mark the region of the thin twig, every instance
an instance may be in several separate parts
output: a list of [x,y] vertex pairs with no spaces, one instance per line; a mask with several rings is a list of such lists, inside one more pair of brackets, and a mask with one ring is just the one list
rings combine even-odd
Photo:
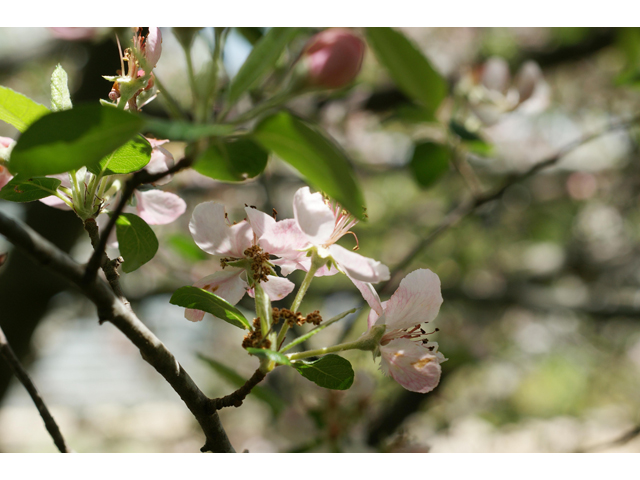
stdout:
[[567,145],[552,156],[536,163],[523,173],[513,175],[506,179],[500,187],[462,202],[447,214],[444,219],[399,262],[392,271],[389,280],[380,286],[381,293],[388,293],[395,286],[397,278],[425,248],[430,245],[443,233],[483,205],[501,198],[508,188],[531,177],[540,171],[555,165],[565,156],[577,148],[605,134],[618,129],[629,128],[640,121],[640,115],[630,119],[610,124],[607,128],[595,133],[587,135]]
[[109,236],[112,232],[118,218],[122,213],[126,205],[134,193],[136,188],[144,184],[155,182],[167,176],[187,168],[191,166],[194,160],[193,156],[187,156],[166,171],[154,174],[151,174],[145,170],[138,171],[126,182],[121,194],[120,199],[116,207],[111,214],[107,226],[100,236],[98,244],[94,246],[94,251],[85,269],[84,280],[87,284],[94,280],[98,270],[101,266],[103,261],[103,255],[105,251]]
[[158,371],[180,397],[199,423],[206,438],[202,451],[225,452],[233,452],[234,450],[216,412],[210,412],[209,408],[210,400],[199,388],[168,349],[116,295],[109,284],[97,277],[91,282],[85,282],[85,269],[70,257],[22,222],[11,218],[0,211],[0,234],[4,235],[9,241],[36,261],[76,285],[88,299],[96,305],[99,319],[110,322],[124,334],[139,350],[143,358]]
[[44,422],[46,429],[53,440],[56,446],[61,453],[69,453],[69,450],[57,424],[37,390],[26,371],[21,364],[18,358],[9,344],[7,339],[1,327],[0,328],[0,356],[2,356],[12,371],[25,388],[36,406],[37,409]]
[[265,378],[266,374],[259,369],[257,369],[249,380],[244,385],[234,392],[226,396],[220,398],[210,399],[210,408],[214,411],[227,407],[240,407],[246,397],[256,385],[262,381]]

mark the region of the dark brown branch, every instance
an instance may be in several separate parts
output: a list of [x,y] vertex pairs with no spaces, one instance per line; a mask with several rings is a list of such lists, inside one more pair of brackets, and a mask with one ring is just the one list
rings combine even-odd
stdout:
[[259,369],[257,369],[249,380],[240,388],[234,392],[224,397],[212,399],[210,401],[210,407],[212,411],[219,410],[226,407],[240,407],[246,397],[256,385],[262,381],[265,378],[266,374]]
[[227,452],[234,451],[216,413],[209,410],[210,399],[202,392],[168,349],[137,317],[116,295],[108,284],[97,277],[90,282],[85,281],[85,270],[67,255],[20,221],[8,217],[0,211],[0,233],[16,246],[37,261],[73,283],[96,305],[99,318],[103,321],[110,321],[139,349],[143,358],[158,371],[179,395],[201,426],[206,438],[202,451]]
[[398,263],[391,273],[390,279],[379,287],[382,293],[388,293],[395,287],[397,278],[425,248],[432,244],[440,235],[455,225],[461,220],[477,210],[481,206],[501,198],[508,188],[533,176],[539,172],[556,164],[569,153],[579,147],[614,130],[628,128],[640,122],[640,115],[627,120],[613,123],[601,131],[583,137],[567,145],[553,156],[538,162],[527,170],[519,174],[513,175],[506,179],[500,187],[492,191],[477,196],[461,203],[455,208],[424,238]]
[[193,156],[187,156],[166,171],[154,174],[151,174],[144,169],[135,173],[125,184],[121,194],[120,199],[116,207],[110,216],[110,219],[97,244],[92,243],[94,251],[86,267],[84,277],[84,281],[88,283],[94,280],[98,270],[102,265],[103,257],[109,237],[115,226],[116,221],[123,211],[126,205],[134,194],[136,188],[142,185],[155,182],[167,176],[178,172],[191,166],[194,160]]
[[52,438],[56,446],[61,453],[69,453],[69,450],[57,424],[54,419],[30,378],[12,349],[1,327],[0,328],[0,355],[6,362],[11,370],[22,384],[25,388],[32,399],[42,419],[49,434]]

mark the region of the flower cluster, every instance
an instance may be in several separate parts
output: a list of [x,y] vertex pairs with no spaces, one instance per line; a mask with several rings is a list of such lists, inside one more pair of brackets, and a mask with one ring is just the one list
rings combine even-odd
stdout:
[[[276,274],[274,267],[279,266],[282,275],[287,276],[296,269],[306,271],[308,277],[344,274],[354,283],[372,309],[368,319],[369,329],[359,341],[325,348],[321,351],[291,354],[292,359],[350,349],[372,350],[376,356],[381,356],[381,369],[408,390],[424,393],[434,390],[441,376],[440,364],[447,359],[438,351],[438,344],[429,340],[425,325],[437,316],[442,301],[439,278],[432,271],[423,269],[410,273],[388,301],[382,303],[372,284],[389,279],[389,270],[385,265],[336,244],[358,221],[338,205],[332,204],[319,193],[311,193],[307,186],[295,192],[293,203],[294,218],[280,221],[252,207],[245,207],[246,218],[236,223],[231,223],[222,204],[209,202],[196,206],[189,227],[196,244],[204,251],[215,256],[219,263],[212,274],[193,284],[235,304],[247,293],[253,296],[258,283],[271,300],[281,300],[294,290],[294,283]],[[310,323],[319,324],[321,317],[317,311],[306,318],[294,310],[274,309],[273,324],[284,318],[283,332],[292,324]],[[254,329],[245,340],[245,345],[266,344],[265,331],[257,332],[259,321],[254,321]],[[205,312],[189,308],[184,313],[188,320],[201,321]],[[269,339],[269,345],[279,349],[284,335],[279,335],[275,344]]]

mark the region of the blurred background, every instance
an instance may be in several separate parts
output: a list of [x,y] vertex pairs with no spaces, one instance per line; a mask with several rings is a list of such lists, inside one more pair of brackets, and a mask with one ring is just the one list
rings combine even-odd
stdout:
[[[234,448],[254,452],[529,452],[640,451],[640,170],[637,127],[609,131],[576,149],[552,167],[510,187],[499,200],[486,204],[410,258],[411,251],[462,201],[553,155],[572,142],[640,113],[640,29],[574,28],[410,28],[402,30],[448,81],[451,91],[435,118],[423,118],[368,51],[358,81],[349,89],[301,97],[289,104],[290,109],[321,124],[350,154],[366,197],[369,221],[355,226],[361,254],[380,260],[391,268],[407,262],[404,274],[418,268],[431,268],[442,280],[444,303],[434,326],[441,330],[432,336],[446,357],[441,384],[429,395],[410,393],[379,371],[368,352],[346,352],[357,374],[352,389],[343,392],[320,389],[290,369],[276,369],[240,407],[219,412]],[[71,447],[80,452],[197,452],[203,443],[200,429],[176,394],[112,324],[98,325],[95,307],[56,276],[34,265],[0,236],[0,253],[9,251],[9,261],[0,270],[0,323],[13,347],[21,357]],[[258,365],[240,347],[243,332],[208,315],[202,323],[186,322],[183,309],[167,303],[173,291],[209,274],[214,263],[194,245],[187,228],[194,205],[209,200],[223,201],[232,220],[241,220],[245,203],[267,212],[277,209],[279,219],[292,216],[292,195],[304,184],[294,170],[273,158],[262,177],[239,184],[218,183],[193,171],[180,172],[166,188],[187,200],[187,212],[171,225],[153,227],[161,241],[158,255],[140,270],[122,276],[123,288],[137,313],[175,355],[207,395],[222,397],[235,389],[232,371],[247,379]],[[58,62],[68,71],[74,104],[106,98],[112,86],[101,75],[114,75],[120,64],[113,32],[106,30],[91,40],[68,41],[48,29],[1,28],[0,33],[0,83],[49,106],[49,76]],[[0,363],[0,452],[45,452],[56,451],[29,396]],[[92,249],[77,216],[39,203],[14,204],[0,200],[0,210],[20,219],[84,263]],[[343,275],[316,279],[301,308],[306,313],[320,308],[325,318],[363,304],[360,295]],[[155,73],[184,106],[190,103],[184,56],[170,29],[163,29],[163,53]],[[454,145],[455,158],[436,180],[424,177],[413,146],[426,140]],[[264,29],[237,29],[230,31],[224,58],[228,75],[233,77]],[[366,307],[311,339],[310,348],[357,337],[366,330]],[[204,29],[193,50],[196,71],[207,58],[213,31]],[[149,115],[166,116],[160,100],[143,108]],[[1,122],[0,135],[16,138],[17,130]],[[165,146],[179,158],[185,145],[173,142]],[[239,305],[250,313],[252,304],[247,297]],[[342,245],[353,247],[353,239],[344,237]],[[527,94],[523,78],[532,79]]]

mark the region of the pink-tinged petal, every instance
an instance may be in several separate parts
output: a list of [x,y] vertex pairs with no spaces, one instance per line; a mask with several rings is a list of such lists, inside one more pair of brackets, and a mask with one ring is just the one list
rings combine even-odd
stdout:
[[135,195],[137,202],[136,208],[139,216],[146,222],[151,225],[162,225],[170,223],[174,221],[186,211],[186,204],[183,199],[173,193],[156,190],[140,191],[136,190]]
[[380,262],[356,253],[338,245],[334,245],[329,246],[329,251],[332,257],[338,265],[350,278],[367,283],[376,283],[390,279],[390,273],[388,267]]
[[244,221],[229,227],[225,218],[225,210],[223,205],[215,202],[204,202],[195,207],[189,226],[190,231],[196,244],[204,251],[213,255],[240,258],[244,256],[244,251],[252,245],[253,233],[248,223]]
[[306,257],[306,252],[302,251],[312,246],[308,238],[300,229],[297,223],[294,219],[287,219],[268,224],[262,235],[259,235],[259,242],[261,247],[266,251],[274,255],[296,262],[301,258]]
[[438,385],[441,374],[441,369],[438,357],[426,348],[408,339],[396,339],[379,348],[382,356],[381,365],[382,370],[406,389],[418,393],[426,393],[431,391]]
[[261,282],[261,285],[264,291],[272,301],[277,301],[283,299],[292,292],[295,287],[295,284],[285,278],[269,275],[267,282]]
[[245,207],[245,211],[247,214],[247,218],[250,225],[256,236],[259,238],[263,235],[266,230],[273,225],[275,225],[276,221],[273,217],[252,207]]
[[[166,172],[170,168],[174,166],[175,162],[173,155],[169,151],[157,145],[166,142],[164,141],[160,142],[156,141],[156,146],[152,143],[152,149],[150,161],[144,168],[149,174],[157,174]],[[155,185],[164,185],[171,181],[173,175],[168,175],[153,183]]]
[[[244,270],[230,267],[223,269],[196,282],[193,286],[204,289],[226,300],[233,305],[237,304],[245,294],[248,286],[241,276]],[[202,320],[205,312],[193,309],[185,309],[185,318],[194,322]]]
[[299,270],[308,271],[309,266],[305,268],[301,263],[296,261],[283,258],[271,260],[271,263],[280,267],[280,272],[283,276],[287,276],[295,270]]
[[162,37],[161,32],[159,27],[149,27],[149,32],[145,44],[145,57],[151,68],[155,67],[161,55],[162,51]]
[[399,287],[389,300],[384,309],[388,330],[403,330],[434,319],[438,313],[443,300],[441,293],[440,281],[437,275],[428,269],[419,269],[407,275],[401,282]]
[[0,147],[8,148],[12,145],[16,143],[12,138],[0,136]]
[[[383,308],[378,295],[371,283],[363,282],[356,280],[348,275],[347,275],[361,293],[363,297],[370,307],[371,307],[372,311],[376,313],[376,317],[374,321],[377,320],[377,316],[383,315]],[[373,326],[369,323],[369,327]]]
[[320,193],[315,193],[311,194],[309,187],[302,187],[295,193],[293,203],[294,216],[301,230],[307,235],[309,240],[315,245],[324,245],[329,241],[334,231],[336,219],[334,213],[326,203]]

